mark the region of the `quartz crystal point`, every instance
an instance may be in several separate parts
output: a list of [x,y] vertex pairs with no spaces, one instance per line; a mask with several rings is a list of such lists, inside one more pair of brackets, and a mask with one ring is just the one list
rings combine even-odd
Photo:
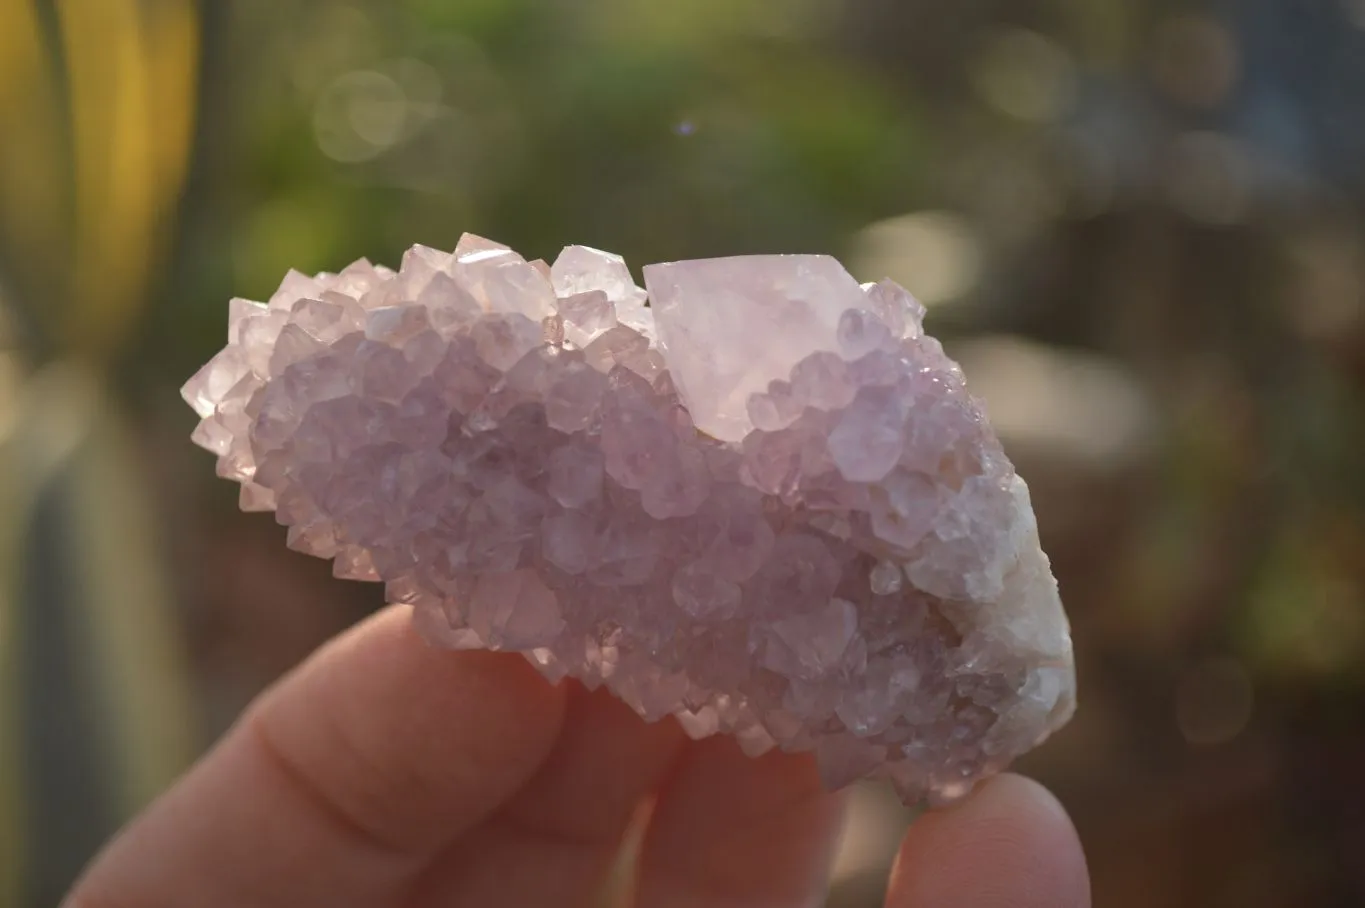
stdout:
[[690,734],[733,733],[747,751],[813,751],[831,789],[863,777],[890,778],[906,801],[954,799],[1062,726],[1075,706],[1070,635],[1023,480],[1016,475],[958,368],[922,330],[923,308],[894,282],[861,285],[826,256],[759,256],[653,265],[644,269],[649,303],[619,256],[571,246],[548,268],[491,241],[466,234],[452,254],[414,246],[397,273],[361,260],[337,274],[289,274],[269,302],[231,301],[228,345],[185,385],[184,396],[202,419],[192,439],[218,456],[218,474],[241,483],[244,510],[273,510],[296,550],[334,560],[337,577],[384,582],[389,601],[412,604],[419,628],[437,646],[519,651],[548,677],[606,686],[650,721],[674,714]]

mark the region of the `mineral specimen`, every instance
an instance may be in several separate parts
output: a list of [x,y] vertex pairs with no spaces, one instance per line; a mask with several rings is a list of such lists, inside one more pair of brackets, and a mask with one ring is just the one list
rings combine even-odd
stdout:
[[218,456],[218,474],[239,482],[244,510],[274,510],[292,548],[333,560],[338,577],[384,582],[389,601],[411,604],[423,633],[439,646],[520,651],[547,676],[606,686],[650,721],[674,714],[691,736],[730,732],[753,755],[773,747],[813,752],[829,788],[866,776],[890,778],[905,800],[952,801],[1067,721],[1075,704],[1069,630],[1038,535],[1026,485],[1014,472],[957,367],[921,328],[923,309],[891,281],[860,286],[834,259],[823,256],[761,256],[659,264],[644,269],[649,301],[619,256],[572,245],[549,267],[470,234],[450,253],[413,246],[397,273],[361,260],[338,274],[289,274],[269,302],[231,301],[228,346],[185,385],[184,396],[202,418],[193,440]]

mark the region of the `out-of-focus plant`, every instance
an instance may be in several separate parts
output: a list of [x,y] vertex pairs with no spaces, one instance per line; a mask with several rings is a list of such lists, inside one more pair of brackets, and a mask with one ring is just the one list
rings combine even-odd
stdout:
[[[155,794],[188,757],[191,728],[170,605],[157,553],[137,451],[110,387],[109,370],[135,328],[162,260],[188,160],[198,81],[199,12],[191,0],[62,0],[52,3],[6,0],[0,4],[0,226],[0,306],[7,329],[0,346],[0,627],[0,906],[54,902],[71,862],[84,860],[88,837],[108,834],[98,822],[63,852],[52,819],[63,807],[46,799],[69,783],[104,802],[91,813],[112,823]],[[67,754],[93,744],[74,764],[46,759],[45,739]],[[79,678],[69,703],[50,693]],[[61,773],[80,765],[81,784]],[[60,736],[82,726],[80,741]],[[55,739],[37,729],[62,729]]]

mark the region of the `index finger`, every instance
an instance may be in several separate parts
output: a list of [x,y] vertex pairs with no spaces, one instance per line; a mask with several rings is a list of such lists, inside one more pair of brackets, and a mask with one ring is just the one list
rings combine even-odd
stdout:
[[563,720],[564,690],[548,685],[527,662],[501,654],[470,652],[457,657],[427,647],[413,630],[407,606],[388,609],[332,642],[261,698],[203,761],[118,837],[93,864],[68,899],[67,906],[217,906],[380,905],[396,900],[436,852],[495,810],[525,784],[550,753]]

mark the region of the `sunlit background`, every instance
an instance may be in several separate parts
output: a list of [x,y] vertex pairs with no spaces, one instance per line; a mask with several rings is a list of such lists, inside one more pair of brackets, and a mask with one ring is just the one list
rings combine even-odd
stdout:
[[[176,389],[222,342],[228,297],[267,298],[287,268],[331,270],[363,255],[392,265],[412,242],[448,247],[470,229],[547,259],[571,241],[613,250],[635,263],[741,252],[834,252],[864,281],[891,275],[918,293],[1028,480],[1075,630],[1083,703],[1073,724],[1023,766],[1055,789],[1074,814],[1090,858],[1098,906],[1274,908],[1365,903],[1365,0],[936,0],[410,0],[190,3],[185,0],[0,0],[0,906],[50,906],[100,841],[215,737],[253,694],[326,637],[379,604],[375,588],[331,580],[327,564],[290,553],[269,516],[238,513],[234,491],[187,440],[195,419]],[[906,815],[885,789],[859,790],[830,905],[875,906]]]

